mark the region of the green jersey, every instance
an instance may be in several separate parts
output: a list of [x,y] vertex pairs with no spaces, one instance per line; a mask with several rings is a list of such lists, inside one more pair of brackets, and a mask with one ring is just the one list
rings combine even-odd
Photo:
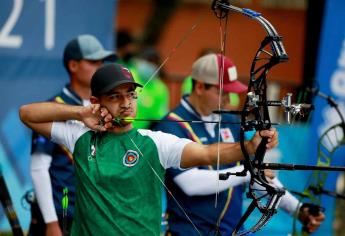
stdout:
[[76,171],[77,187],[75,212],[71,235],[159,235],[161,222],[161,204],[162,182],[167,167],[179,167],[183,147],[191,141],[184,139],[180,139],[172,135],[160,132],[133,129],[127,133],[117,134],[108,132],[104,133],[96,133],[75,122],[58,123],[53,124],[52,133],[53,141],[63,144],[71,150],[73,154]]

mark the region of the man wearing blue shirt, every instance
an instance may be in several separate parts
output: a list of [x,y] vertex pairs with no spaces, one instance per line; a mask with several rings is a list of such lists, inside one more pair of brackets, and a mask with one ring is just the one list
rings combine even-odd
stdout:
[[[190,120],[205,121],[205,123],[169,122],[160,122],[155,129],[174,134],[179,137],[191,139],[196,142],[204,144],[217,143],[220,136],[221,142],[234,142],[239,140],[239,128],[238,119],[228,114],[222,114],[222,123],[220,129],[218,125],[219,115],[211,113],[215,110],[219,109],[218,105],[220,99],[222,108],[229,104],[229,93],[241,93],[246,91],[247,87],[237,80],[237,69],[231,60],[220,55],[212,53],[201,57],[193,64],[192,69],[193,88],[191,94],[183,97],[178,107],[171,111],[164,119],[175,121]],[[173,168],[168,169],[166,175],[166,182],[167,186],[191,220],[196,226],[202,235],[212,235],[216,232],[220,232],[220,235],[230,235],[237,224],[242,214],[242,196],[244,189],[244,184],[248,182],[250,178],[249,173],[246,177],[231,176],[225,181],[217,181],[218,173],[215,166],[204,166],[184,170]],[[168,235],[199,235],[178,205],[172,197],[167,195]],[[287,192],[279,205],[291,215],[299,211],[300,204],[297,199]],[[324,218],[323,214],[317,217],[313,217],[306,211],[301,211],[299,215],[300,219],[308,219],[307,227],[311,231],[316,230]],[[220,172],[238,172],[244,169],[239,163],[235,165],[219,165]],[[272,182],[281,186],[280,180],[273,178],[272,173],[267,172],[268,176],[272,177]],[[219,85],[221,76],[223,79],[223,92]],[[215,207],[215,194],[219,191],[216,209]],[[223,73],[220,72],[223,67]]]

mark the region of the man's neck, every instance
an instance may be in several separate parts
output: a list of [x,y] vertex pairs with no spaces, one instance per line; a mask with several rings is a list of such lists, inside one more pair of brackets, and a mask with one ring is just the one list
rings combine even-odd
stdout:
[[83,86],[78,83],[72,82],[71,80],[71,87],[74,92],[82,99],[84,100],[88,100],[90,98],[91,94],[90,88],[86,86]]
[[196,94],[191,93],[189,97],[187,98],[189,102],[198,113],[202,116],[207,116],[211,114],[206,114],[205,110],[203,108],[203,104],[201,104],[200,100],[197,96]]
[[125,125],[116,125],[110,130],[108,131],[116,134],[119,134],[127,132],[133,129],[133,125],[131,124],[127,124]]

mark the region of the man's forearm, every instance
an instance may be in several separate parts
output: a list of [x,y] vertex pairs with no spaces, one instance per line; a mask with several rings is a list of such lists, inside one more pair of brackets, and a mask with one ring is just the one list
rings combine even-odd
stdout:
[[244,167],[241,165],[237,166],[217,171],[218,170],[210,170],[194,168],[189,169],[174,177],[174,181],[182,190],[186,195],[191,196],[196,196],[209,195],[226,190],[230,188],[238,186],[249,181],[250,179],[250,175],[248,172],[246,176],[231,176],[226,180],[222,181],[218,181],[219,173],[223,173],[230,172],[234,173],[243,171]]
[[81,112],[82,106],[75,106],[57,103],[51,102],[44,102],[40,103],[36,103],[25,105],[20,108],[20,116],[23,122],[27,123],[41,123],[57,121],[74,120],[81,120]]
[[52,137],[51,136],[51,129],[53,121],[77,120],[81,120],[82,114],[81,116],[82,109],[86,109],[81,106],[74,106],[49,102],[44,102],[42,103],[37,103],[25,105],[21,107],[19,112],[21,121],[30,128],[36,132],[48,138]]
[[[286,191],[280,202],[279,207],[283,209],[285,211],[292,216],[297,212],[298,212],[299,207],[302,205],[297,198],[292,195],[289,191]],[[276,177],[271,180],[274,185],[280,188],[284,188],[283,184],[280,181],[277,177]]]
[[[243,160],[244,159],[240,144],[239,142],[235,143],[216,143],[207,145],[203,145],[193,142],[191,142],[185,146],[182,156],[180,166],[183,168],[187,168],[196,166],[211,165],[217,164],[218,160],[218,152],[219,154],[219,160],[220,164],[228,164]],[[253,146],[250,141],[248,143],[246,140],[245,145],[249,154],[253,153]]]
[[36,152],[32,154],[31,165],[31,175],[34,188],[37,200],[39,206],[45,223],[53,222],[58,220],[54,204],[53,197],[53,192],[51,184],[51,181],[49,173],[49,169],[51,164],[52,158],[51,156],[45,153],[38,153]]
[[[232,163],[234,162],[243,160],[244,158],[241,148],[241,146],[239,142],[235,142],[237,143],[217,143],[210,145],[210,151],[211,163],[213,164],[217,163],[218,155],[218,149],[219,151],[219,157],[220,164],[225,164]],[[250,142],[246,140],[244,144],[249,154],[252,154],[254,151],[252,146]]]

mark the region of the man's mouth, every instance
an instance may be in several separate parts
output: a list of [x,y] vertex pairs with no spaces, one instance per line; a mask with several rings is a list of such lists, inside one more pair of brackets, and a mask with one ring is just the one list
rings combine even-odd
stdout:
[[120,113],[122,117],[123,116],[127,116],[132,114],[132,109],[129,109],[125,110]]

